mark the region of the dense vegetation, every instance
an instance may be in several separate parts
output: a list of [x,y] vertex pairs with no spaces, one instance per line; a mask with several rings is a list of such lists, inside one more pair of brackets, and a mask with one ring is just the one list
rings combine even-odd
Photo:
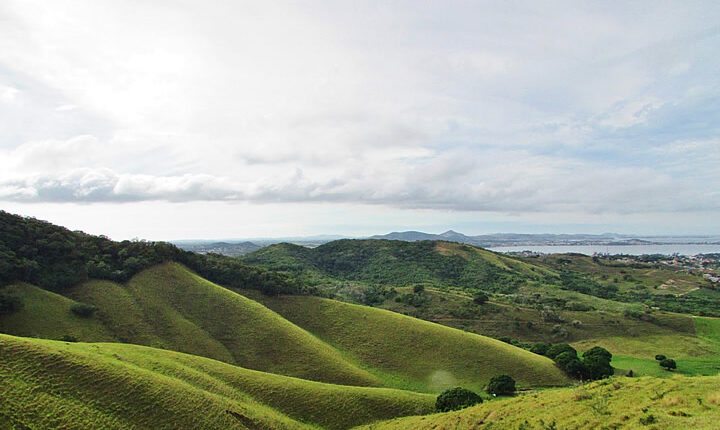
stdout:
[[[268,271],[242,263],[232,258],[213,254],[205,255],[184,251],[171,244],[162,242],[128,241],[116,242],[102,236],[96,236],[71,231],[44,221],[18,216],[0,210],[0,286],[15,281],[24,281],[52,291],[59,291],[91,279],[103,279],[118,282],[125,282],[142,270],[164,262],[173,261],[182,263],[206,278],[226,286],[257,289],[269,294],[307,292],[303,285],[285,273]],[[11,309],[17,306],[12,299],[0,294],[0,306],[5,309]]]
[[241,258],[247,263],[260,265],[272,270],[302,272],[313,271],[332,278],[396,286],[419,283],[456,286],[468,289],[481,288],[488,291],[509,293],[515,291],[520,281],[537,278],[535,274],[512,270],[511,264],[524,264],[468,245],[433,241],[410,242],[383,240],[338,240],[310,249],[288,244],[273,245]]
[[460,387],[457,387],[446,390],[437,397],[435,407],[438,412],[445,412],[463,409],[483,402],[481,397],[472,391]]

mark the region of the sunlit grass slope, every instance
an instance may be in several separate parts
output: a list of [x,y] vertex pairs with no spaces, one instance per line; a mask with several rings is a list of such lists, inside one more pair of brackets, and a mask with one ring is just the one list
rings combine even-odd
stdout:
[[23,298],[23,306],[19,310],[0,316],[0,332],[9,333],[20,336],[39,337],[58,339],[66,335],[100,341],[111,341],[115,338],[103,325],[100,321],[90,318],[82,318],[72,313],[71,308],[76,302],[64,296],[24,283],[20,283],[3,287],[9,292]]
[[426,413],[433,409],[434,396],[388,389],[332,385],[244,369],[207,358],[140,346],[114,343],[68,343],[0,335],[0,399],[0,421],[22,428],[216,428],[287,429],[320,426],[327,428],[342,429],[380,419]]
[[507,399],[490,401],[465,410],[428,416],[402,418],[363,427],[369,429],[431,429],[438,430],[461,429],[596,429],[607,428],[698,429],[717,429],[720,421],[720,376],[691,378],[679,376],[670,379],[644,378],[616,378],[600,381],[576,388],[553,389]]
[[[690,334],[685,331],[669,334],[656,335],[650,334],[641,337],[619,336],[611,336],[581,341],[572,344],[579,350],[583,351],[597,345],[604,347],[614,354],[612,363],[621,374],[625,374],[628,370],[632,370],[635,375],[665,377],[680,374],[691,376],[700,375],[717,375],[720,371],[720,319],[703,317],[686,317],[693,325],[694,333]],[[675,372],[668,372],[661,368],[655,359],[655,355],[664,355],[676,360],[678,367]]]
[[551,360],[493,339],[379,309],[308,296],[283,296],[275,298],[257,298],[289,320],[315,334],[325,341],[348,354],[382,379],[389,386],[429,392],[438,392],[450,386],[459,385],[479,391],[495,374],[510,373],[522,387],[561,385],[569,383],[567,379]]
[[379,385],[379,381],[370,374],[346,362],[340,353],[331,347],[257,302],[203,279],[179,264],[169,263],[143,271],[134,277],[124,286],[107,282],[94,281],[81,285],[71,292],[72,297],[97,306],[97,319],[114,332],[116,339],[124,342],[150,345],[208,357],[254,369],[326,382],[354,385]]

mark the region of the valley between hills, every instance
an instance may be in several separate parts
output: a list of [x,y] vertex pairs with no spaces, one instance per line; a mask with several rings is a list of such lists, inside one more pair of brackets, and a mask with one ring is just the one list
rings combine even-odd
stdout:
[[[192,253],[166,243],[135,241],[118,242],[0,211],[0,429],[89,428],[190,428],[289,429],[293,428],[442,429],[471,428],[555,429],[576,428],[718,428],[720,407],[720,289],[702,276],[654,262],[632,263],[572,254],[528,257],[507,256],[465,244],[433,240],[413,242],[378,239],[333,241],[312,249],[290,244],[275,244],[240,257]],[[438,395],[454,387],[462,387],[480,396],[472,407],[440,413]],[[497,375],[511,375],[515,385],[511,393],[490,394],[489,385]]]

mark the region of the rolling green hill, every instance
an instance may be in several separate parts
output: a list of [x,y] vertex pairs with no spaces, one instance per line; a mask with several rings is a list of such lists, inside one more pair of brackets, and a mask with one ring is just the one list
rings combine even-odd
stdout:
[[520,395],[516,397],[490,401],[474,407],[459,411],[427,416],[401,418],[361,427],[368,430],[401,429],[415,430],[432,429],[556,429],[644,428],[659,429],[717,429],[720,421],[720,376],[692,378],[677,376],[669,379],[645,378],[613,378],[592,383],[576,388],[555,389]]
[[264,429],[324,428],[341,429],[392,417],[430,412],[434,405],[434,396],[388,389],[342,386],[314,382],[245,369],[202,357],[132,345],[113,343],[68,343],[0,335],[0,424],[0,428],[61,428],[76,429],[99,428],[168,428],[201,429],[213,428]]
[[[549,360],[502,342],[386,311],[307,296],[289,296],[269,297],[252,290],[245,290],[254,300],[209,282],[176,263],[166,263],[141,272],[124,285],[106,281],[88,281],[65,291],[69,298],[24,284],[15,285],[33,293],[25,298],[26,305],[21,311],[0,316],[0,328],[4,333],[60,339],[65,336],[83,341],[112,341],[145,345],[203,356],[252,369],[318,381],[363,386],[385,386],[435,393],[456,382],[480,389],[495,373],[512,372],[523,386],[563,385],[569,382]],[[81,318],[69,310],[76,301],[93,305],[98,309],[90,318]]]
[[314,334],[326,342],[347,354],[381,379],[389,386],[427,392],[438,392],[450,386],[460,385],[479,390],[497,373],[511,373],[521,387],[565,385],[570,382],[549,359],[493,339],[431,323],[384,310],[315,297],[297,296],[266,297],[245,291],[284,317]]
[[81,318],[69,311],[74,300],[21,283],[13,287],[25,292],[24,306],[20,311],[0,316],[0,330],[8,334],[60,339],[67,335],[82,341],[113,341],[141,344],[204,356],[254,369],[326,382],[365,386],[381,384],[377,378],[344,360],[340,353],[307,332],[254,301],[203,279],[177,263],[168,263],[145,270],[134,277],[125,285],[104,281],[91,281],[65,290],[66,295],[77,301],[97,306],[97,312],[90,318]]
[[411,242],[369,239],[365,240],[340,240],[327,243],[312,249],[289,244],[273,245],[242,257],[242,261],[275,270],[302,272],[316,278],[325,276],[337,279],[360,281],[399,286],[416,283],[456,286],[466,288],[481,288],[492,291],[512,291],[517,288],[519,282],[538,280],[556,274],[550,270],[479,248],[451,242],[433,241]]

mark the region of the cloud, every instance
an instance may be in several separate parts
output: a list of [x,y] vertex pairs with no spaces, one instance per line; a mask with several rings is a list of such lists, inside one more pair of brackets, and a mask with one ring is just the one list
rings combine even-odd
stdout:
[[460,151],[411,163],[399,161],[363,166],[337,174],[319,171],[309,172],[298,169],[277,175],[246,179],[204,174],[187,174],[171,176],[156,176],[145,174],[121,174],[109,169],[78,168],[54,175],[38,175],[0,182],[0,199],[22,202],[50,202],[227,201],[262,203],[320,202],[377,204],[409,209],[432,209],[515,213],[564,212],[608,213],[681,212],[689,207],[696,210],[720,210],[720,202],[712,198],[711,190],[695,189],[689,184],[648,168],[610,168],[595,164],[562,162],[545,157],[533,157],[516,152],[511,154],[497,153],[483,159],[473,157],[472,153]]
[[380,7],[367,2],[351,8],[336,2],[285,5],[281,14],[274,5],[227,2],[141,3],[8,1],[0,11],[0,57],[0,200],[19,202],[238,202],[267,203],[329,202],[500,214],[552,212],[559,218],[570,212],[586,214],[713,211],[718,205],[709,190],[720,188],[716,162],[720,89],[717,83],[719,6],[712,1],[695,8],[680,3],[659,7],[648,1],[641,7],[604,7],[592,3],[564,2],[550,4],[478,2],[448,5],[400,2]]
[[16,97],[21,91],[16,88],[0,84],[0,102],[6,103],[10,103],[14,101]]

